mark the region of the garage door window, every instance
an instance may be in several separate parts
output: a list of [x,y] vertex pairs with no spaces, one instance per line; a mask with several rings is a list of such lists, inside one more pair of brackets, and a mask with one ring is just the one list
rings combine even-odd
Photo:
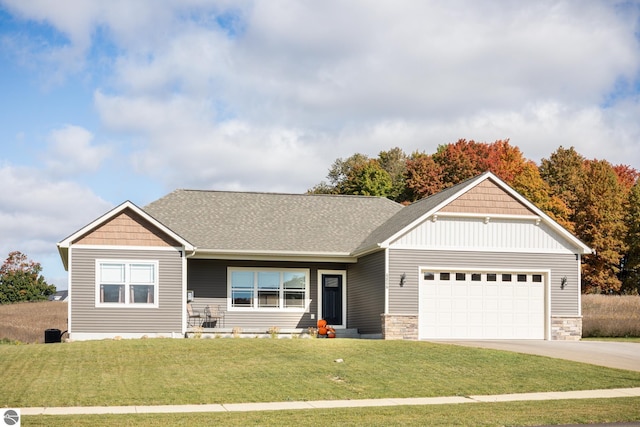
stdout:
[[520,282],[526,282],[527,280],[527,275],[525,274],[518,274],[517,277],[517,281]]
[[502,281],[505,282],[511,282],[512,280],[512,275],[510,274],[502,274]]
[[450,279],[450,273],[440,273],[440,280],[445,281],[451,280]]
[[428,280],[431,281],[435,280],[435,274],[432,272],[424,272],[424,280]]
[[541,283],[542,281],[542,275],[537,274],[533,274],[535,275],[532,275],[532,281],[536,283]]
[[472,273],[471,276],[471,280],[474,281],[481,281],[481,274],[479,273]]

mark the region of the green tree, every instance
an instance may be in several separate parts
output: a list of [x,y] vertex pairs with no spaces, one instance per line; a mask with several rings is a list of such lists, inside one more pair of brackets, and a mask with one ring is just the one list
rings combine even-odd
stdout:
[[622,283],[618,277],[623,257],[627,249],[625,241],[627,226],[625,222],[625,213],[626,197],[611,164],[604,160],[591,160],[584,163],[584,170],[577,195],[575,218],[576,233],[585,243],[595,250],[594,254],[585,256],[583,268],[583,283],[584,291],[597,293],[618,291]]
[[324,181],[310,189],[307,193],[318,194],[351,194],[348,189],[351,185],[348,181],[353,175],[353,170],[368,163],[370,159],[365,154],[356,153],[346,159],[339,158],[335,160],[331,167],[327,176],[328,183]]
[[345,183],[345,187],[341,194],[347,194],[362,195],[384,197],[390,197],[393,185],[391,177],[388,172],[381,167],[377,160],[372,159],[364,164],[358,165],[351,169]]
[[389,175],[391,179],[392,186],[388,197],[399,202],[404,201],[406,197],[405,194],[406,188],[405,177],[405,173],[407,166],[407,156],[401,148],[395,147],[388,151],[381,151],[379,154],[378,161],[380,165]]
[[569,210],[569,221],[574,222],[578,199],[579,188],[583,179],[584,173],[584,165],[585,159],[572,147],[566,149],[561,146],[554,152],[550,155],[549,159],[542,159],[541,164],[539,169],[541,177],[547,182],[551,190],[551,194],[561,199]]
[[41,274],[42,268],[39,263],[29,260],[27,256],[18,251],[10,252],[0,270],[0,304],[5,304],[26,301],[30,301],[45,300],[50,295],[56,292],[56,287],[52,285],[48,285]]

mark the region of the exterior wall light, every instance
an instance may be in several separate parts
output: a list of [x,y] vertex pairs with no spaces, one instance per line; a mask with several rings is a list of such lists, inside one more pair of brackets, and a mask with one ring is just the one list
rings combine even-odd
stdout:
[[401,287],[404,286],[406,279],[406,273],[402,273],[402,275],[400,277],[400,283],[399,283]]
[[567,281],[567,277],[565,276],[561,278],[560,288],[563,289],[566,287]]

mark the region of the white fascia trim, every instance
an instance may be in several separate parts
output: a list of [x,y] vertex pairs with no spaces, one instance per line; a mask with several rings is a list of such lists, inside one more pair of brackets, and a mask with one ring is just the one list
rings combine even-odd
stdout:
[[[386,247],[398,238],[421,223],[448,204],[476,186],[488,179],[493,181],[502,189],[508,193],[532,211],[542,218],[544,222],[579,249],[581,254],[590,254],[594,251],[586,245],[554,220],[492,173],[486,172],[473,181],[469,182],[467,185],[413,222],[383,242],[380,246]],[[494,217],[498,217],[498,215],[488,215]],[[486,217],[487,215],[481,215],[481,217]],[[438,213],[439,216],[444,213]]]
[[154,218],[130,201],[126,201],[121,204],[69,236],[57,244],[59,250],[66,249],[70,246],[73,241],[84,234],[101,224],[107,220],[112,218],[119,214],[126,209],[130,209],[144,218],[167,235],[180,243],[188,250],[193,250],[194,247],[190,243]]
[[380,244],[380,246],[384,248],[389,247],[390,243],[425,221],[428,218],[448,204],[462,195],[486,179],[485,175],[482,175],[473,182],[469,182],[466,186],[463,187],[457,192],[437,205],[433,208],[396,233]]
[[197,259],[214,259],[237,260],[266,261],[282,261],[305,262],[327,262],[350,263],[356,263],[358,258],[348,253],[322,252],[313,253],[303,252],[275,251],[262,251],[240,250],[229,251],[219,250],[208,250],[196,249],[195,253],[188,258]]

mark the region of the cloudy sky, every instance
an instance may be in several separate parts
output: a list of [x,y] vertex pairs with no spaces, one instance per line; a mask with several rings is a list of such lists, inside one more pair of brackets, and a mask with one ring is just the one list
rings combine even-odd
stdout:
[[26,0],[0,0],[0,258],[17,249],[42,263],[47,280],[66,289],[66,277],[54,244],[126,199],[142,206],[177,188],[303,192],[324,179],[333,160],[358,152],[374,156],[390,147],[433,152],[438,145],[464,138],[490,142],[508,137],[532,161],[547,157],[559,146],[574,146],[582,155],[640,168],[640,56],[639,31],[640,3],[632,1],[360,1],[124,0]]

